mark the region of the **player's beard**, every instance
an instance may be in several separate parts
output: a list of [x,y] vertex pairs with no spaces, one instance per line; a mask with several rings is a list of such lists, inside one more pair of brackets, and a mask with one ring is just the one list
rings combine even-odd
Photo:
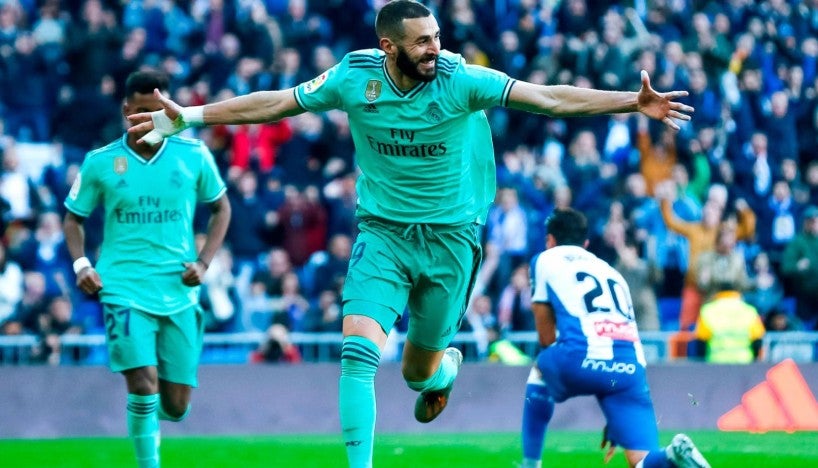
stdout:
[[412,79],[424,82],[431,82],[436,78],[437,70],[437,57],[435,57],[435,67],[430,73],[425,74],[420,71],[420,62],[429,56],[424,56],[415,61],[412,60],[402,47],[398,47],[398,51],[396,59],[396,64],[402,73]]

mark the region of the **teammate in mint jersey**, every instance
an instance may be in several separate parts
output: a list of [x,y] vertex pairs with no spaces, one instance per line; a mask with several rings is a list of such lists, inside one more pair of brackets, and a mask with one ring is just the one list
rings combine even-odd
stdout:
[[163,97],[164,111],[129,116],[134,125],[129,131],[146,135],[141,140],[154,143],[191,126],[269,122],[308,111],[318,112],[334,108],[348,112],[361,174],[358,181],[360,232],[354,245],[344,292],[344,315],[339,400],[341,424],[350,467],[371,467],[375,420],[374,378],[388,332],[409,305],[409,328],[402,358],[402,373],[409,387],[419,392],[414,415],[421,423],[433,420],[445,407],[463,356],[456,349],[447,347],[457,330],[482,257],[477,231],[495,191],[494,155],[485,109],[500,106],[558,117],[640,112],[676,128],[675,119],[688,120],[693,109],[673,100],[688,94],[683,91],[656,93],[643,71],[640,92],[612,92],[564,86],[544,86],[513,79],[486,68],[467,64],[460,56],[441,50],[439,24],[428,8],[414,1],[396,0],[385,4],[376,16],[376,28],[380,50],[351,52],[336,66],[308,82],[291,89],[258,92],[202,106],[184,108]]
[[677,434],[669,446],[660,449],[655,415],[645,373],[645,359],[635,320],[630,292],[627,284],[619,272],[587,250],[587,220],[583,214],[573,209],[557,209],[547,221],[546,249],[531,261],[532,307],[541,346],[545,347],[539,354],[527,382],[522,424],[523,468],[540,467],[546,428],[553,414],[555,404],[580,395],[596,396],[607,422],[603,436],[603,448],[607,446],[606,463],[612,457],[617,446],[623,447],[629,465],[647,468],[670,467],[710,467],[686,434]]
[[[226,189],[210,152],[201,141],[178,137],[169,138],[160,147],[139,143],[140,134],[125,133],[120,139],[88,153],[65,203],[68,210],[64,223],[65,237],[73,259],[78,287],[86,294],[98,293],[103,306],[111,371],[124,374],[127,387],[127,419],[129,436],[133,439],[139,467],[159,467],[159,418],[178,422],[188,414],[191,388],[197,386],[196,373],[203,339],[203,319],[198,300],[199,286],[211,260],[222,244],[230,217],[230,206],[225,195]],[[158,72],[141,70],[130,75],[125,84],[124,115],[161,109],[162,105],[153,93],[154,89],[167,90],[168,77]],[[105,209],[104,232],[99,260],[95,267],[85,256],[83,221],[100,203]],[[197,202],[209,203],[211,214],[205,242],[200,252],[195,251],[193,217]]]

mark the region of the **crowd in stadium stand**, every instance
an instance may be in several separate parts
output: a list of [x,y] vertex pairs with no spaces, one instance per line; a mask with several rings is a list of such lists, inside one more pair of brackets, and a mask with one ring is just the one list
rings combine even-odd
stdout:
[[[645,1],[539,0],[425,0],[440,21],[443,48],[462,54],[467,63],[489,66],[530,82],[635,91],[640,87],[639,69],[648,71],[657,90],[686,89],[691,94],[682,101],[695,107],[694,118],[677,132],[635,114],[560,120],[496,108],[489,112],[496,148],[498,193],[484,230],[485,260],[463,328],[490,338],[510,331],[533,329],[527,271],[529,258],[544,247],[544,221],[555,207],[571,206],[584,212],[592,222],[590,250],[618,267],[630,283],[640,330],[694,329],[700,308],[716,290],[735,289],[758,310],[769,330],[815,329],[818,317],[818,0]],[[171,76],[174,100],[184,105],[197,105],[259,90],[288,88],[317,76],[350,50],[377,47],[373,24],[379,0],[0,0],[0,122],[2,241],[0,245],[0,334],[34,333],[46,337],[41,359],[53,359],[53,337],[63,333],[102,333],[99,303],[79,293],[61,231],[64,200],[86,152],[120,137],[125,125],[121,114],[122,84],[127,74],[141,67],[161,68]],[[211,263],[202,295],[209,332],[266,331],[272,323],[293,331],[340,331],[340,295],[356,229],[354,149],[345,113],[335,111],[320,115],[305,114],[269,124],[213,127],[187,131],[186,136],[202,138],[214,154],[228,184],[233,216],[224,251]],[[100,215],[87,220],[88,251],[94,256],[101,239]]]

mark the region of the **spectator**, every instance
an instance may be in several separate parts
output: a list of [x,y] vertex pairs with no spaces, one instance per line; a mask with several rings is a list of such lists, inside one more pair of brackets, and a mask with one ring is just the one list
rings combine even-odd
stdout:
[[721,283],[713,299],[703,306],[694,331],[696,337],[705,347],[705,360],[710,363],[727,364],[745,364],[753,362],[758,358],[761,342],[765,332],[763,323],[755,308],[745,302],[738,291],[730,283]]
[[[200,291],[200,302],[204,311],[206,332],[229,332],[240,331],[241,303],[236,286],[236,280],[232,272],[233,258],[229,249],[222,247],[213,258],[204,277]],[[203,241],[202,236],[197,236],[197,241]]]
[[760,315],[766,318],[774,311],[779,308],[784,298],[784,286],[778,274],[772,267],[772,265],[766,252],[760,251],[752,261],[752,268],[749,276],[750,282],[750,287],[744,294],[745,300],[751,305],[756,308]]
[[311,332],[340,332],[342,329],[342,319],[338,293],[334,290],[327,289],[322,291],[318,295],[318,299],[317,304],[309,309],[304,321],[304,331]]
[[350,260],[352,244],[352,238],[343,234],[338,234],[330,238],[324,261],[315,268],[312,284],[313,295],[325,290],[333,290],[340,293],[345,279]]
[[40,316],[46,314],[49,301],[46,291],[46,281],[43,274],[35,271],[25,272],[23,279],[24,286],[22,299],[18,302],[14,313],[5,325],[4,333],[9,334],[36,334],[40,328]]
[[528,253],[527,216],[520,204],[516,189],[508,187],[498,189],[495,205],[490,209],[486,223],[487,237],[487,242],[494,244],[498,248],[499,260],[496,280],[501,284],[506,284],[511,276],[511,272],[519,265],[526,262]]
[[520,265],[513,272],[509,283],[501,292],[497,307],[498,311],[497,325],[502,334],[511,331],[527,331],[534,330],[534,318],[531,311],[531,290],[528,278],[528,265]]
[[[701,254],[714,248],[719,225],[723,214],[719,206],[714,202],[708,202],[704,208],[702,218],[699,222],[691,222],[683,221],[674,215],[671,205],[671,201],[674,197],[674,184],[662,184],[659,188],[657,194],[661,201],[661,207],[662,217],[669,229],[682,235],[687,239],[689,247],[688,255],[689,259],[688,267],[685,277],[685,285],[682,291],[682,299],[680,317],[680,330],[687,330],[696,322],[703,299],[698,287],[698,261]],[[752,238],[755,232],[755,215],[747,205],[740,205],[736,235],[737,239]]]
[[111,64],[115,62],[116,52],[121,40],[120,31],[117,26],[115,14],[104,7],[100,0],[85,0],[82,6],[81,20],[72,22],[67,31],[66,43],[66,58],[71,71],[69,75],[69,82],[77,88],[87,86],[93,88],[98,87],[103,77],[108,71]]
[[11,137],[26,142],[46,142],[51,136],[51,125],[49,111],[49,90],[47,76],[49,64],[31,34],[27,32],[18,35],[15,41],[14,53],[4,59],[4,64],[0,66],[5,69],[2,75],[3,100],[8,107],[4,117],[6,121],[6,130]]
[[278,148],[292,136],[292,131],[287,119],[278,122],[267,124],[250,124],[240,126],[233,135],[232,142],[232,159],[229,166],[239,168],[243,170],[253,170],[262,174],[269,174],[275,166]]
[[20,158],[14,144],[4,150],[2,157],[2,172],[0,176],[0,195],[9,205],[6,222],[12,224],[21,224],[27,227],[33,228],[39,211],[42,207],[42,201],[38,192],[38,187],[28,174],[24,173],[20,165]]
[[786,247],[793,239],[797,233],[799,221],[802,209],[793,198],[791,188],[785,180],[777,180],[773,185],[772,193],[758,211],[759,217],[758,242],[760,247],[768,252],[773,265],[777,268],[782,260],[782,253]]
[[343,234],[352,238],[358,233],[356,212],[357,206],[357,192],[356,188],[357,174],[352,170],[341,175],[324,187],[324,196],[328,214],[328,222],[327,227],[329,236],[333,236],[337,234]]
[[768,138],[763,132],[757,131],[752,135],[751,140],[744,148],[734,165],[736,172],[736,182],[742,191],[748,195],[748,201],[756,211],[760,210],[766,202],[773,188],[773,183],[777,176],[775,170],[779,167],[770,157],[768,151]]
[[638,247],[633,239],[624,239],[617,247],[617,258],[614,264],[614,268],[621,273],[630,288],[637,328],[641,331],[657,331],[661,328],[655,288],[661,280],[661,272],[656,265],[640,257]]
[[658,184],[671,178],[672,170],[676,163],[677,159],[675,136],[670,130],[660,129],[661,134],[658,145],[653,143],[649,130],[649,120],[637,117],[638,128],[637,139],[637,146],[640,156],[640,171],[647,186],[647,193],[652,196]]
[[481,359],[485,359],[488,355],[489,349],[489,329],[497,330],[497,318],[493,310],[492,298],[490,296],[480,293],[475,289],[461,326],[461,331],[472,332],[475,339],[478,355]]
[[275,213],[267,211],[262,201],[258,195],[258,177],[255,172],[248,170],[240,173],[235,182],[230,184],[228,194],[231,207],[232,216],[226,237],[226,242],[230,247],[235,261],[234,268],[237,278],[237,287],[239,292],[244,294],[249,283],[258,269],[258,259],[260,255],[267,247],[267,237],[272,229]]
[[782,273],[792,289],[796,302],[796,312],[808,330],[818,329],[818,207],[811,205],[803,212],[802,230],[787,245],[784,250],[781,265]]
[[46,280],[46,295],[53,296],[72,294],[75,290],[69,278],[73,278],[72,273],[72,260],[65,241],[62,228],[62,222],[58,214],[54,212],[47,212],[40,215],[37,227],[33,236],[22,243],[14,253],[14,257],[25,271],[37,271],[43,274]]
[[5,245],[0,242],[0,330],[2,330],[3,324],[12,317],[18,304],[23,296],[23,274],[19,264],[8,258]]
[[750,281],[747,272],[746,262],[743,255],[736,250],[736,229],[732,224],[722,223],[719,228],[716,237],[714,249],[702,252],[698,260],[696,277],[698,282],[698,286],[705,300],[709,300],[718,290],[721,285],[730,284],[735,291],[743,292],[750,287]]
[[[62,144],[63,156],[65,164],[81,164],[87,152],[94,148],[115,140],[122,134],[123,128],[120,105],[115,96],[116,88],[115,82],[108,74],[102,78],[98,88],[85,87],[77,89],[66,85],[60,89],[58,104],[54,112],[54,139]],[[85,109],[85,112],[76,112],[77,108]]]
[[792,107],[790,103],[790,99],[786,91],[778,91],[771,96],[770,103],[770,115],[764,121],[764,129],[769,139],[776,143],[770,147],[770,157],[773,161],[780,162],[788,158],[798,158],[799,154],[798,143],[798,136],[796,132],[796,112]]
[[308,301],[301,293],[299,277],[295,273],[291,272],[285,274],[281,280],[281,295],[271,297],[269,302],[272,315],[272,323],[279,323],[284,325],[288,330],[295,331],[304,331],[306,316],[310,307]]
[[283,363],[296,364],[302,362],[302,357],[300,351],[290,340],[289,332],[285,326],[280,324],[273,324],[267,330],[266,337],[260,344],[256,350],[251,353],[250,358],[250,363]]
[[324,208],[319,202],[317,189],[313,187],[308,187],[302,192],[293,186],[285,188],[285,201],[278,211],[278,223],[283,232],[284,239],[283,246],[294,266],[299,267],[305,264],[312,254],[325,248],[326,242],[326,212]]
[[[47,306],[47,313],[41,314],[38,321],[38,331],[42,341],[35,349],[34,358],[55,366],[62,362],[62,349],[61,336],[68,334],[76,335],[82,333],[81,327],[72,321],[73,313],[73,305],[69,298],[61,295],[52,299]],[[78,356],[73,356],[72,362],[77,362]]]
[[288,273],[292,272],[292,267],[289,256],[286,250],[277,247],[270,250],[267,255],[265,261],[265,265],[253,276],[251,288],[254,290],[260,290],[260,292],[270,297],[275,296],[280,296],[282,293],[282,285],[283,277]]

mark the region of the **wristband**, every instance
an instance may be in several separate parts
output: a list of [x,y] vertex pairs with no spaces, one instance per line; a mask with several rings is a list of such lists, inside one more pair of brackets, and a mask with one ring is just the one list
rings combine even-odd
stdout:
[[181,112],[181,116],[185,127],[199,127],[205,125],[204,120],[204,106],[192,106],[183,108]]
[[84,269],[88,267],[92,267],[90,260],[84,256],[77,259],[73,263],[73,270],[75,274],[77,274]]

